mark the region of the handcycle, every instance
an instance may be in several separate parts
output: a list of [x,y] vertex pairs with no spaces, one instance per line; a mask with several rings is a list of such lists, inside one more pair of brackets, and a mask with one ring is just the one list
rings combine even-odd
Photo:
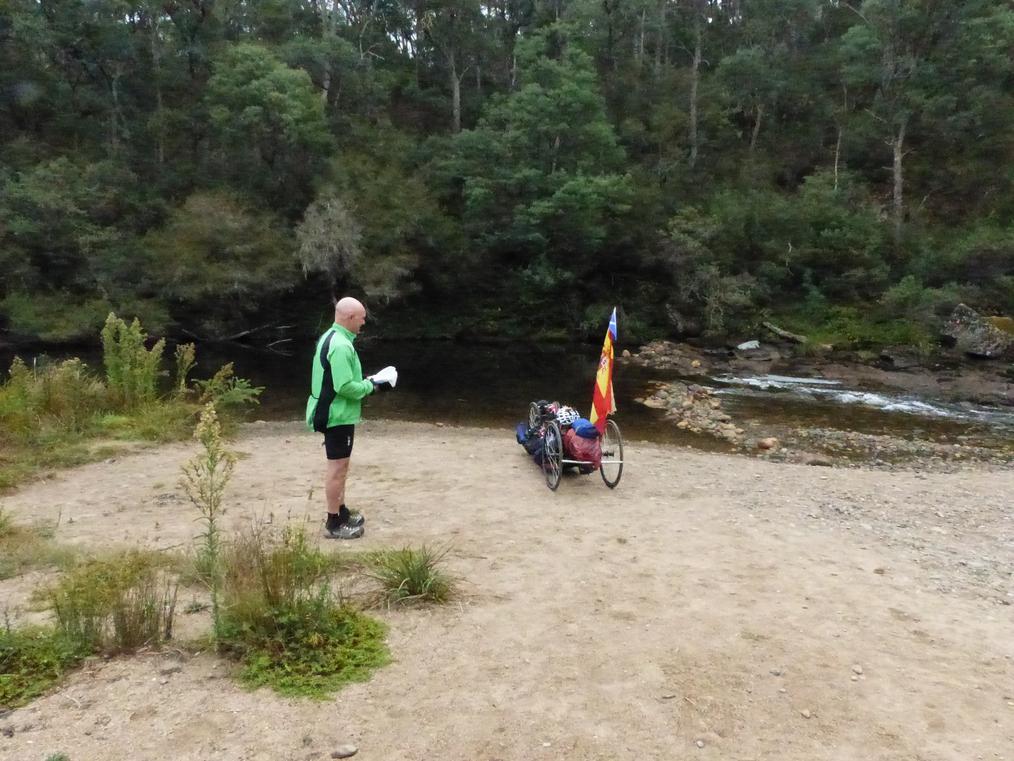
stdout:
[[[577,466],[586,474],[597,467],[595,461],[570,459],[565,456],[563,431],[556,417],[556,412],[546,403],[532,402],[529,406],[528,419],[529,428],[540,430],[543,442],[541,464],[547,486],[554,491],[559,487],[564,468]],[[605,427],[600,437],[601,459],[597,468],[606,486],[612,489],[618,485],[622,474],[624,461],[624,445],[619,427],[613,419],[607,418]]]

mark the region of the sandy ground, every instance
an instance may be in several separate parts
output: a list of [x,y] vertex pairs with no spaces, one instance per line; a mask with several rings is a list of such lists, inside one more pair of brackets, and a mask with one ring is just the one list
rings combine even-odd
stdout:
[[[358,759],[457,759],[472,761],[547,759],[920,759],[1014,759],[1014,471],[972,469],[950,474],[818,468],[627,441],[623,481],[611,492],[596,475],[566,477],[556,493],[550,492],[509,432],[370,421],[358,431],[348,503],[366,512],[368,531],[359,548],[450,543],[449,569],[462,580],[462,596],[451,606],[386,612],[394,663],[324,703],[281,698],[267,690],[247,691],[228,678],[228,666],[208,654],[156,653],[89,663],[55,692],[0,719],[0,760],[32,761],[62,751],[73,760],[325,760],[345,742],[359,746]],[[1,500],[21,520],[61,518],[60,539],[98,549],[121,543],[165,547],[188,544],[199,528],[176,482],[190,445],[173,445],[63,472]],[[255,424],[246,428],[233,446],[244,454],[228,494],[229,520],[320,520],[319,441],[293,424]],[[18,613],[36,576],[0,583],[1,606]]]

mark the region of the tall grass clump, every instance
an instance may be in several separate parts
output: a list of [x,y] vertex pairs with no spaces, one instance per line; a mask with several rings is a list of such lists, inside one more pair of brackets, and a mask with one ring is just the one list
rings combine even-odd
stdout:
[[30,368],[17,356],[11,365],[7,382],[0,386],[0,419],[3,423],[2,435],[10,441],[28,439],[40,433],[50,433],[53,421],[59,421],[61,429],[76,433],[84,432],[91,421],[94,414],[108,407],[108,397],[104,384],[78,359],[70,359],[57,364],[45,365],[42,369]]
[[144,646],[156,646],[170,639],[172,635],[178,587],[168,572],[166,560],[161,555],[133,550],[84,563],[44,590],[40,595],[54,614],[58,633],[81,648],[94,652],[109,653],[129,652]]
[[354,609],[331,588],[336,560],[310,545],[303,530],[287,529],[277,538],[261,530],[251,530],[230,544],[223,557],[223,599],[220,649],[241,661],[241,680],[252,686],[268,686],[285,695],[322,698],[349,682],[366,680],[373,670],[389,662],[385,626]]
[[418,602],[443,603],[450,599],[454,591],[454,580],[440,568],[449,549],[438,550],[424,546],[418,549],[406,547],[401,549],[377,551],[366,556],[364,563],[367,575],[380,583],[386,602],[403,604]]
[[210,587],[213,621],[217,641],[221,622],[219,603],[219,592],[221,584],[220,558],[222,547],[221,517],[223,512],[223,497],[235,465],[235,455],[224,447],[221,432],[221,427],[213,402],[208,402],[203,409],[194,434],[202,446],[201,451],[183,467],[182,486],[191,502],[197,507],[204,529],[199,538],[197,564],[202,576]]

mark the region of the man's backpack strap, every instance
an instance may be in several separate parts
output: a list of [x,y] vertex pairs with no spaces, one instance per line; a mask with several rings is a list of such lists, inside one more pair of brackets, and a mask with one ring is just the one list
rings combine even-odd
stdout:
[[323,369],[321,387],[313,417],[313,425],[314,431],[322,433],[326,431],[331,404],[336,396],[330,363],[328,356],[331,343],[336,331],[332,330],[322,344],[319,356],[319,360]]

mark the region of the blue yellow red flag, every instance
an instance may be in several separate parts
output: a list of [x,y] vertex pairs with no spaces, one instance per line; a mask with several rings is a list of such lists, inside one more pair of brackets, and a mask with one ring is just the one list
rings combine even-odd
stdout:
[[604,433],[607,416],[616,411],[612,382],[612,375],[614,360],[614,346],[617,336],[617,321],[616,308],[614,308],[608,326],[600,358],[593,391],[593,402],[589,419],[600,431]]

